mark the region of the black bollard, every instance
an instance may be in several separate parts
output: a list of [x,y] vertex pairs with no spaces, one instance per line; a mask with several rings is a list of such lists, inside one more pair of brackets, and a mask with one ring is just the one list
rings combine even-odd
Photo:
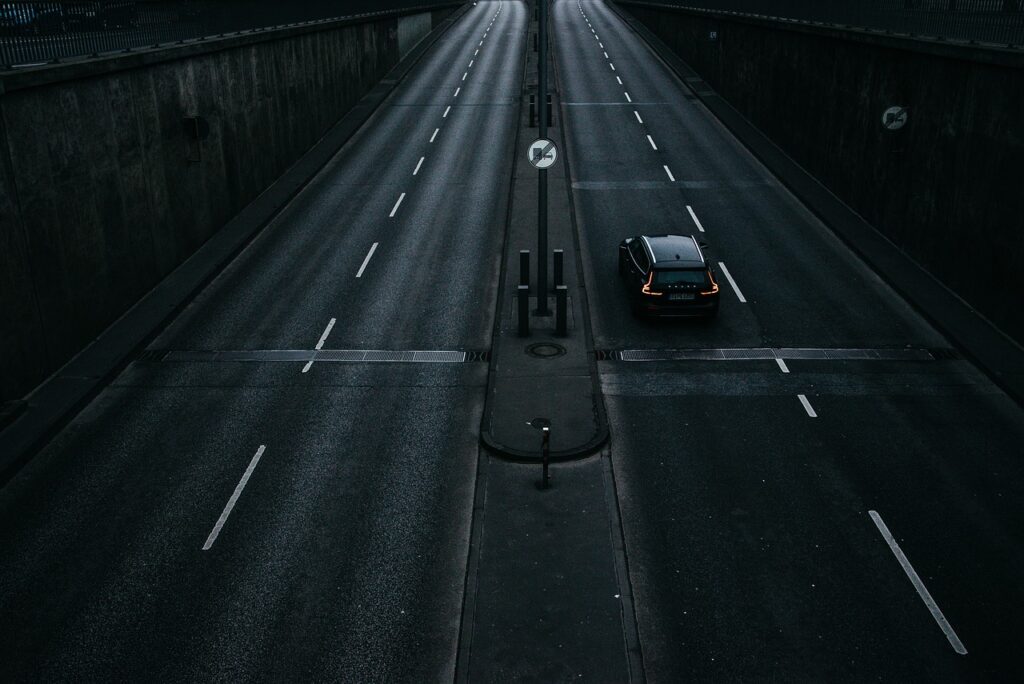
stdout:
[[518,333],[520,337],[528,337],[530,332],[529,327],[529,287],[526,285],[521,285],[517,287],[518,309],[518,314],[519,318],[518,325]]
[[547,121],[549,125],[553,125],[552,108],[551,95],[547,93],[546,100],[546,107]]
[[567,287],[564,285],[558,285],[556,288],[556,335],[563,337],[567,336]]
[[536,111],[535,96],[530,94],[529,99],[529,127],[534,128],[536,125]]
[[542,479],[542,485],[545,490],[549,487],[549,463],[550,441],[550,427],[543,427],[542,446],[542,466],[543,470]]
[[561,249],[555,249],[553,252],[553,286],[556,290],[560,285],[564,285],[564,272],[563,263],[564,251]]
[[529,286],[529,257],[530,253],[529,250],[520,250],[519,255],[520,255],[519,264],[520,268],[519,285]]

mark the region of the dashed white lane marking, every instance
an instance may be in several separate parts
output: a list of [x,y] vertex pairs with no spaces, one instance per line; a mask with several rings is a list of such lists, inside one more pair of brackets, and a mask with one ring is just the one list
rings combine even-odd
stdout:
[[615,68],[613,63],[611,62],[609,62],[609,65],[612,70],[615,71]]
[[[378,246],[378,242],[374,242],[369,250],[356,275],[356,278],[360,278],[364,272],[374,253]],[[318,350],[321,347],[317,347]]]
[[399,197],[389,215],[389,218],[394,217],[396,213],[406,194],[405,192],[402,192]]
[[[315,347],[316,351],[322,349],[323,345],[334,326],[337,319],[332,317],[326,327]],[[313,364],[314,359],[310,359],[303,368],[301,372],[303,373],[307,373]]]
[[623,83],[620,77],[618,76],[616,76],[617,81],[619,85],[623,85]]
[[649,135],[646,136],[652,148],[656,151],[658,150],[658,149],[651,135],[647,134]]
[[778,365],[782,373],[789,374],[789,370],[784,360],[780,358],[776,358],[777,365]]
[[[336,318],[332,317],[326,327],[320,338],[315,346],[315,349],[318,350],[322,349],[323,345],[325,344],[326,340],[334,326],[336,322]],[[374,246],[376,246],[376,242]]]
[[445,110],[442,118],[446,118],[449,113],[451,109],[451,105],[448,105]]
[[609,57],[606,51],[603,53],[605,58],[608,59],[609,59]]
[[481,47],[483,42],[482,40],[478,43],[478,48],[480,45]]
[[599,41],[599,46],[602,50],[603,48],[603,43],[600,43]]
[[690,205],[686,205],[687,210],[689,213],[694,223],[701,232],[705,232],[704,228]]
[[472,68],[473,65],[475,60],[471,60],[469,63],[468,68]]
[[453,97],[455,97],[457,98],[461,90],[461,86],[459,87],[457,87],[453,95]]
[[817,415],[806,396],[807,395],[801,394],[797,394],[798,398],[806,412],[808,416],[816,419]]
[[910,580],[936,622],[941,628],[955,652],[965,656],[968,652],[952,627],[912,566],[879,514],[873,510],[869,510],[869,515]]
[[745,303],[747,301],[738,287],[724,263],[723,261],[718,263],[738,298],[740,302]]
[[468,71],[463,73],[462,81],[465,81],[468,75]]
[[664,169],[671,182],[675,182],[675,178],[674,176],[667,165],[663,165],[663,169]]
[[417,163],[412,175],[416,176],[421,167],[425,159],[422,155]]
[[638,112],[639,111],[634,110],[634,114],[636,118],[640,124],[643,124],[643,121],[641,117]]
[[266,449],[265,445],[260,445],[258,449],[253,457],[220,516],[202,548],[205,551],[210,549],[216,540],[221,530],[259,461]]
[[626,97],[627,102],[632,102],[632,100],[628,92],[629,91],[624,91],[625,99]]
[[431,143],[433,143],[439,131],[439,128],[435,128],[435,129],[429,141]]

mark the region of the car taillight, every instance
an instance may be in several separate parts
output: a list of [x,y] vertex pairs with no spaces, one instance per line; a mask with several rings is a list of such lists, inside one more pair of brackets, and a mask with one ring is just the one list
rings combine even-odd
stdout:
[[650,287],[652,283],[653,277],[653,272],[652,270],[647,281],[642,288],[642,294],[650,296],[661,296],[665,293],[651,291]]
[[701,291],[700,294],[703,295],[712,295],[718,293],[719,287],[715,281],[712,274],[710,269],[707,270],[707,275],[712,285],[712,289],[708,291]]

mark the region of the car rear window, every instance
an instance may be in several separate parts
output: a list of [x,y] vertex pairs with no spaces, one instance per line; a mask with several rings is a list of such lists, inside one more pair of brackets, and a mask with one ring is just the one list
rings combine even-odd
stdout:
[[706,278],[704,269],[695,269],[691,270],[676,270],[656,271],[655,276],[654,283],[660,285],[670,285],[681,284],[702,285],[706,284]]

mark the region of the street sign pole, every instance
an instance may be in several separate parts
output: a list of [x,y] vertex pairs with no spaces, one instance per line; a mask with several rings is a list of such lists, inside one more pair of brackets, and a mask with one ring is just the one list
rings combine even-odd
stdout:
[[[537,314],[544,316],[550,314],[547,303],[548,287],[547,207],[547,170],[542,168],[538,170],[538,248],[537,271]],[[538,123],[539,139],[546,139],[548,122],[547,111],[547,21],[546,0],[537,0],[538,12],[538,92],[536,100],[539,112]]]

